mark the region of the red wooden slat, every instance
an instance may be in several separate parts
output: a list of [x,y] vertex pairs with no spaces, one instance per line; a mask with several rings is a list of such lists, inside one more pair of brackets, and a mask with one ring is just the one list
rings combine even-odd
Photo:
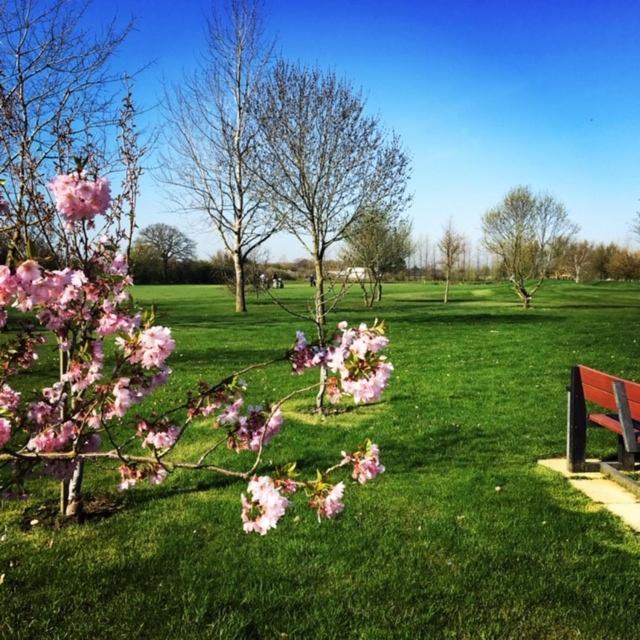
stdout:
[[594,403],[613,411],[617,412],[617,407],[614,395],[611,391],[608,392],[596,387],[583,383],[583,391],[586,400]]
[[620,435],[623,433],[620,423],[616,420],[610,417],[605,414],[589,414],[588,418],[590,422],[614,432]]
[[593,387],[599,388],[612,393],[612,380],[621,380],[625,383],[625,387],[629,401],[636,403],[640,403],[640,384],[626,380],[616,376],[610,375],[579,364],[580,373],[583,384],[588,384]]
[[[605,414],[589,414],[588,418],[590,422],[614,432],[622,436],[623,431],[619,421]],[[640,433],[636,429],[636,440],[640,439]]]

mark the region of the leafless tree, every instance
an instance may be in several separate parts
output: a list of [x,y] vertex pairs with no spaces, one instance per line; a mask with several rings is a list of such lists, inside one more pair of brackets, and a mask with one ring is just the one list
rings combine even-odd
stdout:
[[[326,342],[326,317],[331,305],[324,266],[327,250],[342,239],[352,223],[367,209],[403,210],[407,203],[406,188],[409,170],[409,161],[396,136],[386,136],[377,119],[366,115],[364,100],[346,81],[338,79],[335,74],[309,69],[279,61],[262,87],[255,109],[258,117],[259,153],[254,171],[267,191],[270,207],[275,211],[281,224],[303,244],[314,261],[316,281],[313,318],[321,345]],[[317,398],[317,409],[322,410],[324,390],[323,384]]]
[[48,195],[46,184],[57,173],[75,169],[73,156],[88,157],[87,172],[105,172],[118,161],[117,152],[108,151],[107,137],[116,135],[119,117],[116,97],[121,79],[110,71],[109,61],[129,31],[131,24],[119,31],[112,23],[98,36],[81,26],[89,1],[69,2],[65,0],[0,0],[0,146],[0,174],[4,179],[3,191],[9,206],[2,219],[0,230],[8,246],[7,262],[11,263],[28,256],[34,244],[45,247],[53,263],[65,263],[78,247],[70,247],[62,225]]
[[141,248],[146,249],[157,256],[162,264],[164,282],[168,282],[169,266],[172,262],[190,260],[195,258],[195,242],[188,237],[177,228],[163,223],[156,223],[143,228],[138,236],[137,243]]
[[382,281],[388,273],[406,268],[406,262],[413,251],[413,245],[411,239],[411,224],[407,219],[400,216],[398,212],[372,209],[366,211],[356,219],[346,232],[343,258],[346,264],[352,267],[363,267],[366,271],[366,277],[360,278],[359,283],[363,291],[365,306],[372,308],[375,302],[382,300]]
[[465,250],[466,244],[464,237],[457,232],[454,228],[451,219],[446,226],[443,235],[438,244],[438,248],[441,255],[441,262],[445,276],[445,284],[444,303],[448,303],[450,282],[452,272],[458,260]]
[[237,312],[246,312],[245,283],[245,268],[250,255],[277,231],[276,219],[265,205],[261,187],[247,166],[256,159],[256,125],[249,105],[259,99],[259,87],[270,61],[271,46],[265,42],[259,3],[252,0],[229,0],[225,11],[214,12],[207,29],[207,50],[197,71],[167,97],[167,117],[169,124],[167,139],[168,151],[164,160],[161,180],[168,186],[174,202],[184,211],[204,213],[213,224],[234,262],[235,274],[235,304]]
[[260,151],[256,172],[267,191],[270,205],[277,213],[284,227],[302,243],[314,260],[316,281],[315,298],[315,320],[320,341],[324,343],[327,306],[325,283],[324,260],[328,249],[343,238],[352,223],[368,209],[403,210],[407,203],[406,187],[409,170],[409,161],[396,136],[387,136],[376,118],[365,115],[363,98],[346,81],[338,79],[333,73],[323,73],[316,69],[307,69],[279,61],[263,87],[260,102],[256,105],[259,118]]
[[[547,275],[554,243],[561,236],[571,237],[577,232],[577,228],[569,219],[564,205],[551,196],[544,194],[535,196],[528,187],[520,186],[510,190],[499,205],[485,213],[483,220],[484,243],[487,249],[499,257],[516,293],[525,308],[529,307],[532,299]],[[535,281],[532,287],[528,285],[531,280]]]
[[638,241],[640,241],[640,212],[636,212],[636,216],[634,221],[632,224],[632,231],[637,237]]

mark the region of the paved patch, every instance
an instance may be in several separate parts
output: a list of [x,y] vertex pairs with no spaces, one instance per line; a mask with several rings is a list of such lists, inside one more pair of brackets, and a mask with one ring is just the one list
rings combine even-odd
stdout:
[[630,527],[640,533],[640,502],[635,495],[625,489],[613,480],[606,478],[601,472],[580,472],[574,473],[567,470],[566,458],[538,460],[538,464],[550,470],[561,474],[568,479],[572,486],[579,490],[596,503],[602,504],[605,508],[619,517]]

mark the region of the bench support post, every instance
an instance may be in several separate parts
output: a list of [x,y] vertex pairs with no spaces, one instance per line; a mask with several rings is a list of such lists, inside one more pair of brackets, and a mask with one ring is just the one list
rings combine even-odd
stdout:
[[624,434],[618,438],[618,458],[621,465],[624,470],[633,470],[635,467],[635,454],[639,449],[634,428],[625,387],[623,382],[616,379],[613,383],[613,389],[618,411],[618,417]]
[[617,453],[618,461],[622,469],[626,471],[634,470],[635,466],[635,453],[628,451],[625,444],[623,436],[618,436],[618,442]]
[[586,407],[579,368],[575,365],[571,370],[571,380],[568,389],[567,434],[567,460],[568,470],[572,472],[586,472],[586,442],[587,420]]

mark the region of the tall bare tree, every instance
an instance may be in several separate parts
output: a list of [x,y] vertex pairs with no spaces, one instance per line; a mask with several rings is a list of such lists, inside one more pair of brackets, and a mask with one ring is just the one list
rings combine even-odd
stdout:
[[[553,252],[554,243],[562,236],[574,236],[578,228],[570,221],[564,205],[551,196],[546,194],[534,195],[528,187],[520,186],[508,192],[500,204],[486,213],[483,218],[483,240],[487,249],[499,257],[516,294],[522,302],[525,309],[529,307],[532,299],[546,277]],[[533,286],[528,285],[533,280]]]
[[363,267],[366,271],[366,277],[360,278],[359,283],[363,291],[364,300],[366,307],[373,307],[375,302],[382,300],[382,283],[386,274],[406,268],[406,262],[414,250],[411,238],[411,223],[395,211],[387,211],[376,209],[369,209],[357,218],[346,232],[343,256],[346,263],[352,267]]
[[87,172],[106,172],[117,157],[111,157],[106,138],[117,134],[119,116],[116,97],[121,79],[110,70],[110,60],[126,36],[131,24],[119,31],[112,23],[98,36],[82,26],[89,2],[69,2],[65,0],[0,0],[0,174],[4,179],[4,196],[9,205],[3,217],[0,229],[8,245],[7,262],[12,263],[28,255],[33,244],[45,247],[53,262],[66,262],[78,247],[71,247],[45,186],[53,174],[74,170],[73,156],[88,156]]
[[249,106],[259,98],[259,87],[269,63],[272,46],[265,42],[259,2],[252,0],[229,0],[224,11],[215,11],[208,23],[206,52],[197,71],[168,96],[167,118],[169,123],[167,142],[168,147],[161,178],[170,188],[173,199],[182,210],[193,212],[202,212],[209,218],[233,260],[235,271],[235,304],[237,312],[246,312],[245,281],[245,267],[252,252],[262,245],[277,229],[276,220],[265,204],[261,187],[248,169],[256,155],[256,124]]
[[156,223],[142,229],[135,244],[141,249],[145,249],[152,254],[156,254],[162,265],[164,282],[168,282],[169,266],[172,262],[190,260],[195,258],[195,242],[177,228],[163,223]]
[[279,61],[263,87],[260,100],[256,106],[259,118],[260,152],[256,172],[267,191],[270,205],[277,213],[283,227],[297,238],[313,258],[316,278],[315,301],[315,321],[320,342],[324,342],[327,307],[324,261],[328,249],[343,238],[352,223],[368,209],[403,210],[407,203],[406,187],[409,173],[409,161],[396,136],[387,137],[376,117],[366,116],[364,100],[346,81],[338,79],[335,74],[305,68]]
[[632,224],[632,231],[637,237],[638,241],[640,241],[640,212],[636,212],[636,216],[634,221]]
[[[409,161],[396,136],[387,137],[376,117],[366,116],[364,100],[346,81],[338,79],[333,73],[323,73],[317,69],[309,69],[279,61],[261,89],[260,99],[254,104],[259,122],[259,155],[253,169],[267,191],[270,206],[277,214],[282,226],[296,237],[309,252],[314,262],[316,282],[313,319],[321,345],[326,342],[326,316],[330,307],[324,265],[327,251],[344,237],[351,224],[368,209],[403,210],[408,200],[406,189],[409,171]],[[316,405],[319,411],[323,408],[324,384],[320,386]],[[326,379],[326,370],[321,369],[321,384]]]
[[449,291],[451,276],[458,260],[465,250],[466,244],[464,237],[456,231],[450,219],[444,230],[443,235],[437,245],[441,255],[441,262],[445,277],[445,290],[443,303],[447,304],[449,297]]

